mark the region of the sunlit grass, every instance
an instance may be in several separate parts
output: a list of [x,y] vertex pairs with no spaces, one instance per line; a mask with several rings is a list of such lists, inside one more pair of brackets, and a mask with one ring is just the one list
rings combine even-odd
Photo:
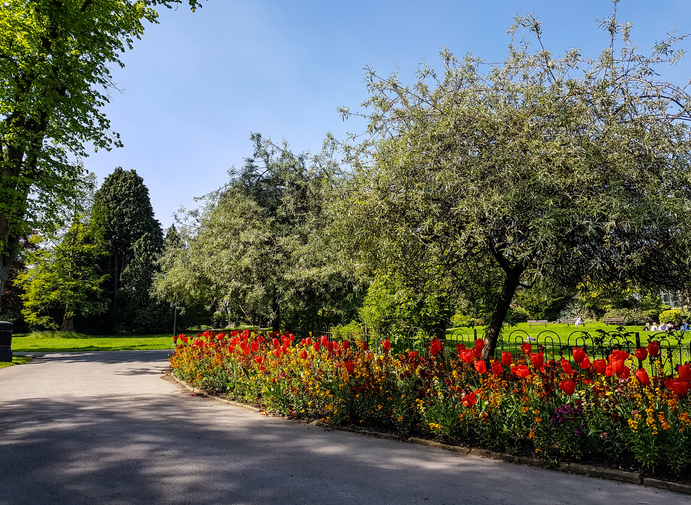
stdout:
[[12,350],[16,352],[63,352],[88,351],[148,350],[169,349],[173,348],[173,337],[169,334],[127,336],[111,335],[107,336],[99,335],[87,335],[79,333],[61,332],[36,332],[29,334],[22,334],[14,335],[12,339]]
[[0,362],[0,369],[9,367],[15,365],[23,364],[31,362],[33,358],[28,356],[15,356],[17,355],[13,356],[12,362]]

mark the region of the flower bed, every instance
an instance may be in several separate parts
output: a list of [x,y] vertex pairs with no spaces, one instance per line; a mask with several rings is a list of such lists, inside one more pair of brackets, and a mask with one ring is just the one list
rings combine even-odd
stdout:
[[364,343],[332,342],[325,338],[296,342],[293,335],[255,335],[246,331],[228,334],[208,332],[192,338],[181,335],[171,362],[173,373],[191,385],[294,418],[319,419],[333,425],[353,425],[394,431],[403,435],[431,436],[448,442],[482,446],[517,454],[529,453],[554,463],[560,460],[607,460],[619,465],[639,467],[649,473],[666,472],[681,476],[691,465],[691,420],[689,416],[691,377],[691,364],[681,365],[673,376],[664,375],[659,360],[659,349],[654,341],[632,354],[615,350],[607,359],[593,360],[577,347],[568,359],[552,360],[526,343],[518,356],[506,352],[488,365],[479,358],[484,341],[478,340],[471,350],[459,344],[453,352],[436,339],[429,345],[429,357],[410,351],[394,354],[388,341],[383,341],[383,354],[373,354]]

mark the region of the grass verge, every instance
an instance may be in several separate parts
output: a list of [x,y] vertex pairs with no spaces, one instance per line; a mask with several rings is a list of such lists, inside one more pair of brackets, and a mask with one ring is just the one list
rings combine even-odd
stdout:
[[37,332],[29,334],[17,334],[12,337],[12,351],[17,352],[67,352],[92,351],[148,350],[173,349],[173,337],[169,334],[125,336],[113,335],[86,335],[77,333],[59,332]]
[[23,364],[31,362],[33,358],[28,356],[13,356],[12,362],[0,362],[0,369],[9,367],[15,365]]

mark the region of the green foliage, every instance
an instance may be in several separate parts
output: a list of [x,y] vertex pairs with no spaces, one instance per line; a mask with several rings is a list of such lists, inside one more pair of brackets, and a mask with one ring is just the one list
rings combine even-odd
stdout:
[[[74,331],[74,318],[78,315],[87,316],[100,314],[107,310],[107,301],[103,299],[101,289],[108,276],[100,274],[95,266],[103,253],[98,242],[88,233],[86,224],[77,220],[58,243],[51,249],[40,249],[30,254],[28,260],[29,268],[18,276],[16,282],[25,289],[22,297],[24,304],[23,313],[25,321],[32,327],[54,329],[60,328],[64,331]],[[56,314],[62,314],[62,324],[56,321]],[[35,240],[41,240],[38,235]]]
[[[612,44],[597,59],[586,59],[574,48],[559,58],[542,47],[540,24],[531,16],[519,18],[511,30],[513,37],[521,27],[532,31],[541,47],[534,52],[525,41],[513,40],[504,64],[489,65],[471,54],[460,60],[444,49],[442,72],[423,65],[414,84],[404,85],[396,74],[384,79],[371,70],[366,76],[371,97],[363,104],[370,108],[367,140],[352,148],[353,177],[341,212],[350,246],[371,269],[434,272],[442,279],[455,278],[454,286],[467,298],[494,307],[486,335],[485,358],[493,352],[502,324],[519,284],[572,288],[585,281],[592,286],[623,286],[628,279],[643,287],[681,287],[691,282],[688,202],[691,198],[690,146],[688,96],[680,86],[657,80],[656,65],[675,62],[682,53],[674,50],[674,36],[655,46],[650,55],[639,54],[629,39],[629,26],[619,24],[614,16],[602,25],[611,34]],[[615,42],[624,44],[620,52],[615,52]]]
[[[111,131],[110,122],[100,110],[110,99],[109,89],[113,86],[110,69],[114,65],[122,66],[121,55],[133,46],[133,41],[144,35],[144,22],[156,22],[157,14],[154,7],[179,5],[183,0],[60,0],[6,0],[0,11],[0,289],[4,286],[10,268],[19,249],[19,240],[34,228],[50,233],[53,224],[64,222],[60,214],[65,198],[73,197],[84,169],[71,160],[88,156],[87,146],[104,149],[120,146],[119,136]],[[198,0],[188,0],[192,10],[200,5]]]
[[254,153],[240,170],[231,170],[229,183],[207,197],[205,206],[188,214],[190,225],[181,225],[182,245],[166,250],[160,261],[162,273],[156,277],[155,289],[159,296],[183,309],[201,303],[214,312],[227,315],[229,320],[261,326],[283,327],[293,330],[322,328],[328,324],[352,319],[360,300],[358,282],[350,271],[349,264],[330,243],[328,228],[331,218],[323,209],[325,202],[332,198],[332,186],[340,168],[333,158],[333,146],[327,146],[321,154],[310,158],[292,153],[287,143],[277,146],[257,135],[252,136]]
[[450,324],[452,312],[448,297],[444,296],[439,287],[430,283],[421,290],[417,291],[406,285],[406,281],[399,276],[386,274],[379,272],[368,288],[367,294],[359,311],[359,317],[377,335],[388,338],[407,334],[410,329],[418,328],[428,332],[436,328],[444,329]]
[[163,249],[163,236],[159,222],[155,219],[148,192],[143,180],[134,170],[126,171],[118,167],[105,180],[94,196],[94,202],[90,224],[94,234],[98,236],[107,254],[101,264],[101,269],[109,274],[111,280],[104,288],[111,303],[111,326],[117,331],[134,333],[163,331],[172,325],[170,307],[151,297],[150,292],[154,276],[158,269],[157,261]]
[[659,314],[659,323],[672,323],[681,324],[683,320],[689,318],[689,314],[687,311],[676,309],[672,309],[670,310],[666,310]]
[[654,321],[649,311],[643,311],[637,308],[635,309],[611,309],[604,314],[603,318],[623,318],[624,320],[623,325],[644,325],[645,323]]

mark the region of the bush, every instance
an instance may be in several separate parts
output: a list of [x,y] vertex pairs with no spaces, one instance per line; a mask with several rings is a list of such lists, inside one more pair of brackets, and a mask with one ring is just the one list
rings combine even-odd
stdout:
[[645,313],[639,309],[611,309],[604,314],[603,318],[624,318],[623,325],[643,325],[647,322],[653,322],[653,320],[649,319],[649,313]]
[[510,307],[508,311],[505,320],[510,324],[515,324],[525,322],[531,318],[530,313],[525,309],[521,307]]
[[678,309],[673,309],[669,310],[666,310],[659,314],[659,322],[681,324],[682,320],[688,318],[689,316],[688,312]]
[[468,327],[483,326],[485,321],[481,318],[456,313],[452,318],[451,321],[453,327]]

